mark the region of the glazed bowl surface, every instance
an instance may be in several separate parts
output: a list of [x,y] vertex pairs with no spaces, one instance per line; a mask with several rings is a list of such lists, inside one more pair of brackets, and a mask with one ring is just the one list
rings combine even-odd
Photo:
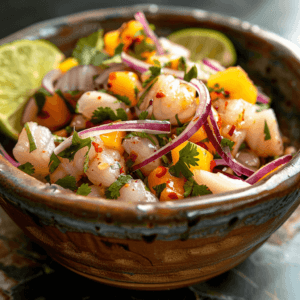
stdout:
[[[226,193],[153,204],[142,203],[136,204],[75,195],[71,192],[58,190],[55,186],[46,185],[11,166],[0,154],[0,204],[7,213],[24,231],[33,240],[41,245],[53,259],[68,268],[86,277],[117,287],[150,290],[177,288],[194,284],[211,278],[232,268],[244,260],[267,240],[269,236],[283,224],[299,204],[300,180],[300,156],[298,152],[291,161],[282,168],[252,187]],[[175,30],[191,27],[199,27],[216,29],[226,34],[231,40],[236,48],[238,56],[238,65],[242,66],[257,85],[262,87],[264,92],[272,97],[272,106],[277,114],[282,134],[290,140],[291,145],[299,148],[300,121],[300,53],[299,48],[283,38],[242,21],[199,10],[166,6],[146,5],[89,11],[40,23],[23,30],[1,40],[0,45],[18,39],[47,39],[57,45],[66,55],[70,55],[78,39],[102,28],[107,31],[119,28],[123,22],[129,21],[137,11],[144,11],[149,22],[155,24],[157,35],[166,36]]]

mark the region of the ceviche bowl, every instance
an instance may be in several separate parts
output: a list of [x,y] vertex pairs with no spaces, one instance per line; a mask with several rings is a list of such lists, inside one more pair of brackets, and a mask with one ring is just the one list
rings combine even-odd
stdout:
[[[31,239],[41,245],[55,261],[81,275],[100,282],[118,287],[148,290],[172,289],[190,285],[209,279],[234,267],[244,260],[267,240],[271,234],[281,226],[298,206],[300,189],[300,154],[296,153],[291,161],[251,187],[214,195],[208,195],[181,200],[153,203],[136,203],[77,195],[66,190],[59,189],[54,185],[46,185],[14,167],[0,155],[0,204],[7,213]],[[70,55],[78,39],[102,28],[107,31],[117,29],[125,22],[131,20],[136,12],[143,11],[150,23],[154,23],[158,36],[167,36],[175,30],[192,27],[210,28],[225,33],[233,43],[237,51],[237,64],[245,69],[256,85],[261,86],[264,92],[272,98],[272,106],[277,114],[282,134],[288,138],[291,144],[299,150],[300,118],[300,53],[297,47],[283,38],[240,20],[200,10],[167,6],[142,5],[129,7],[89,11],[40,23],[16,33],[0,41],[0,45],[19,39],[47,39],[59,47],[66,55]]]

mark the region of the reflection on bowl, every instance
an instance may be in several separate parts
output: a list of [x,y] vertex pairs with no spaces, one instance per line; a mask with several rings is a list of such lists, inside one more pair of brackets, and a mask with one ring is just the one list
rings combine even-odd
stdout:
[[[198,197],[179,201],[150,204],[135,204],[75,195],[70,192],[58,190],[55,186],[45,185],[10,165],[0,156],[0,204],[13,220],[23,229],[25,233],[44,248],[52,258],[68,268],[88,278],[119,287],[150,290],[177,288],[206,280],[226,271],[240,263],[262,244],[291,214],[299,204],[300,168],[300,154],[298,153],[286,166],[252,187],[228,193]],[[131,7],[91,11],[48,21],[28,28],[0,41],[0,44],[23,38],[45,38],[56,44],[66,55],[70,54],[78,38],[85,36],[101,27],[107,30],[117,29],[124,22],[130,20],[137,11],[144,11],[150,23],[155,24],[158,36],[165,36],[176,30],[189,27],[202,27],[215,29],[223,32],[233,41],[238,53],[238,62],[249,74],[256,84],[262,86],[266,94],[271,95],[283,134],[291,140],[292,145],[299,148],[299,119],[300,105],[297,101],[300,97],[300,60],[299,49],[289,42],[273,34],[235,19],[197,10],[160,6],[145,5]]]

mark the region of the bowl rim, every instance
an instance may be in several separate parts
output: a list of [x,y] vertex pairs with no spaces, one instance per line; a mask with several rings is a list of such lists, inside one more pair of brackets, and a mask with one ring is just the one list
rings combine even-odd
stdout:
[[[287,194],[287,187],[294,189],[300,183],[300,151],[283,167],[253,186],[229,192],[164,202],[152,203],[130,203],[89,196],[79,196],[68,190],[62,191],[39,181],[14,167],[0,155],[0,184],[17,195],[31,201],[45,204],[54,209],[59,208],[67,212],[71,207],[73,213],[77,209],[84,210],[79,214],[83,215],[83,212],[98,213],[100,207],[104,208],[113,215],[126,215],[126,212],[134,216],[141,214],[148,216],[155,214],[168,218],[180,215],[184,212],[192,216],[199,214],[210,214],[239,208],[250,203],[254,205],[267,201],[274,196]],[[119,6],[117,14],[114,8],[110,8],[91,10],[60,17],[37,23],[19,31],[0,40],[0,44],[7,43],[20,38],[30,38],[32,35],[52,27],[77,23],[83,20],[102,20],[117,17],[133,17],[134,12],[143,11],[154,15],[161,12],[176,15],[191,15],[197,19],[203,20],[208,19],[242,31],[249,32],[266,40],[271,43],[279,46],[293,56],[300,62],[300,48],[291,42],[269,31],[264,30],[255,25],[240,20],[234,17],[230,17],[215,13],[197,9],[175,6],[164,6],[153,4],[140,4],[142,5],[124,6]]]

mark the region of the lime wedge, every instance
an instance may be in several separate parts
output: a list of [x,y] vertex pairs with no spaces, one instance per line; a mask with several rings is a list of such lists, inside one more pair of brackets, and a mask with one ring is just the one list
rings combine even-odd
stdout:
[[235,49],[232,43],[227,36],[218,31],[210,29],[196,28],[190,28],[177,31],[167,37],[173,42],[181,45],[185,47],[191,51],[191,60],[194,61],[201,60],[205,58],[210,58],[219,61],[222,65],[226,67],[232,65],[236,62],[236,57],[237,57]]
[[53,44],[44,40],[19,40],[6,44],[0,46],[0,130],[12,138],[17,139],[18,135],[22,128],[20,123],[24,107],[28,99],[41,84],[43,76],[49,71],[57,67],[60,61],[64,58],[64,54]]

